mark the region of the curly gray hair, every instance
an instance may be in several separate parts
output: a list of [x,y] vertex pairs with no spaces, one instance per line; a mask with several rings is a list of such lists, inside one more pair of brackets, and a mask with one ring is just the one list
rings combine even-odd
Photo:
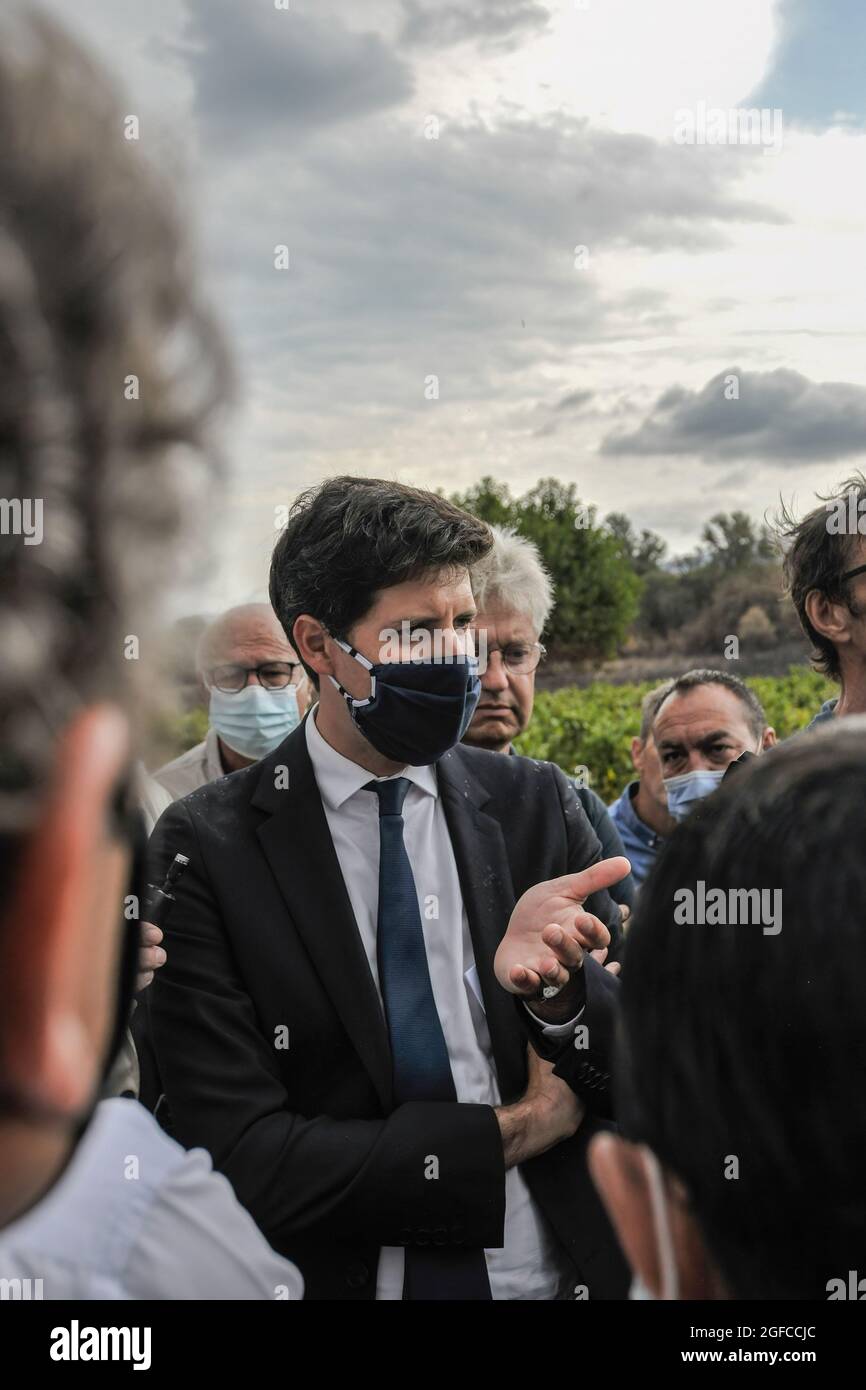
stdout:
[[494,542],[487,555],[472,568],[471,579],[473,594],[479,612],[483,613],[492,605],[502,606],[528,616],[537,638],[541,636],[554,604],[553,582],[542,561],[539,549],[532,541],[520,536],[513,528],[491,524]]
[[[195,292],[191,260],[168,185],[124,134],[123,110],[106,76],[74,42],[42,17],[16,15],[0,24],[0,504],[0,830],[20,825],[49,765],[54,735],[81,704],[104,697],[135,704],[137,661],[125,660],[124,637],[147,630],[151,602],[161,590],[167,560],[189,504],[182,456],[203,463],[206,479],[219,471],[210,428],[214,405],[228,396],[232,376],[220,334]],[[21,535],[22,517],[41,513],[40,534]]]

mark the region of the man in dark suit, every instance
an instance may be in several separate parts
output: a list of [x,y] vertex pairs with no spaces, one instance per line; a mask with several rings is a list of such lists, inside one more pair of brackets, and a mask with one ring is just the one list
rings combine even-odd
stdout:
[[[202,788],[166,810],[155,833],[156,876],[177,851],[190,858],[168,926],[167,962],[150,992],[151,1025],[172,1125],[183,1143],[207,1147],[275,1248],[298,1263],[312,1298],[613,1298],[626,1296],[628,1274],[586,1171],[586,1147],[598,1125],[572,1091],[526,1043],[527,1031],[548,1045],[574,1030],[576,1020],[540,991],[561,984],[557,959],[530,1003],[510,999],[493,978],[493,957],[519,898],[536,884],[565,875],[578,923],[576,953],[609,944],[614,960],[620,945],[619,913],[605,889],[627,870],[627,860],[607,861],[567,779],[554,766],[458,746],[478,699],[470,630],[475,611],[468,570],[491,545],[488,528],[433,494],[378,480],[340,478],[299,498],[273,556],[270,600],[321,696],[302,726],[262,762]],[[587,1065],[582,1096],[600,1100],[604,1067]],[[545,889],[535,889],[526,913],[545,912]],[[587,978],[606,974],[587,958]]]

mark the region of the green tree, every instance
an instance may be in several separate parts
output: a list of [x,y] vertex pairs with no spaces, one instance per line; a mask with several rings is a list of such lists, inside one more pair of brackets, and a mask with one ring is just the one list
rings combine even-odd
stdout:
[[621,539],[597,522],[594,508],[580,503],[575,486],[552,478],[543,479],[525,496],[513,500],[507,486],[488,477],[465,493],[452,496],[452,501],[493,524],[510,525],[537,545],[554,582],[556,603],[546,634],[548,645],[582,659],[612,656],[626,636],[637,612],[642,582],[630,564]]
[[516,502],[512,498],[507,484],[498,482],[490,476],[484,476],[479,483],[462,493],[457,493],[451,496],[451,501],[480,519],[494,525],[506,525],[517,526]]
[[702,539],[707,548],[708,563],[726,574],[741,570],[756,563],[765,563],[774,557],[773,547],[766,527],[758,527],[747,514],[739,509],[729,513],[717,513],[703,528]]
[[665,541],[655,533],[643,527],[638,536],[627,514],[614,512],[607,516],[605,523],[611,534],[619,540],[635,572],[641,577],[659,569],[667,548]]

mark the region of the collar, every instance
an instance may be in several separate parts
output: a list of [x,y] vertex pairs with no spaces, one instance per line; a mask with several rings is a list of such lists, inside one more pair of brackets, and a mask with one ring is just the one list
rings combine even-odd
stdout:
[[663,838],[640,818],[635,809],[633,803],[639,788],[639,780],[633,780],[627,786],[621,795],[618,802],[620,819],[638,840],[650,848],[654,848],[661,843]]
[[[371,772],[342,755],[327,742],[318,730],[313,709],[305,722],[306,743],[315,778],[324,804],[329,810],[337,810],[357,792],[372,780],[389,780],[374,777]],[[439,796],[436,774],[431,765],[419,767],[406,766],[398,775],[405,777],[422,791],[433,796]]]
[[226,775],[219,749],[219,741],[216,729],[211,726],[208,730],[204,743],[204,754],[205,770],[208,781],[214,781]]
[[823,703],[819,712],[812,719],[807,727],[809,729],[835,717],[835,711],[838,701],[838,697],[829,699]]

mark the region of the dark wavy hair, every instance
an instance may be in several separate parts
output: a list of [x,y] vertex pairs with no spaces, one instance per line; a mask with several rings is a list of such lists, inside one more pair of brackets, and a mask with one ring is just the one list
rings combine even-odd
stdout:
[[[339,476],[305,492],[294,502],[287,524],[274,549],[270,571],[270,601],[291,643],[296,619],[304,612],[313,615],[335,636],[345,638],[352,626],[370,610],[380,590],[423,576],[472,568],[494,545],[490,527],[437,494],[389,480]],[[316,673],[307,670],[317,685]]]
[[[862,843],[862,808],[866,776],[866,720],[851,718],[756,757],[713,796],[702,816],[692,816],[674,830],[641,893],[624,953],[617,1113],[625,1135],[648,1145],[683,1184],[706,1244],[733,1296],[742,1299],[827,1299],[827,1282],[863,1265],[866,1242],[866,1104],[862,1090],[866,1068],[866,937],[861,914],[866,895],[866,863]],[[760,925],[681,925],[674,921],[675,893],[701,880],[714,889],[780,889],[782,930],[765,936]],[[739,1177],[725,1175],[731,1157],[738,1159]]]
[[830,493],[819,497],[824,504],[798,520],[789,506],[782,503],[775,524],[777,537],[783,552],[783,571],[787,591],[794,605],[801,627],[812,645],[812,663],[816,670],[838,681],[841,673],[838,654],[832,642],[812,626],[806,611],[806,599],[816,589],[832,601],[844,603],[850,608],[850,593],[841,576],[857,562],[852,560],[859,538],[857,534],[833,534],[828,528],[828,503],[841,500],[853,492],[858,505],[866,499],[866,480],[862,473],[855,473]]

